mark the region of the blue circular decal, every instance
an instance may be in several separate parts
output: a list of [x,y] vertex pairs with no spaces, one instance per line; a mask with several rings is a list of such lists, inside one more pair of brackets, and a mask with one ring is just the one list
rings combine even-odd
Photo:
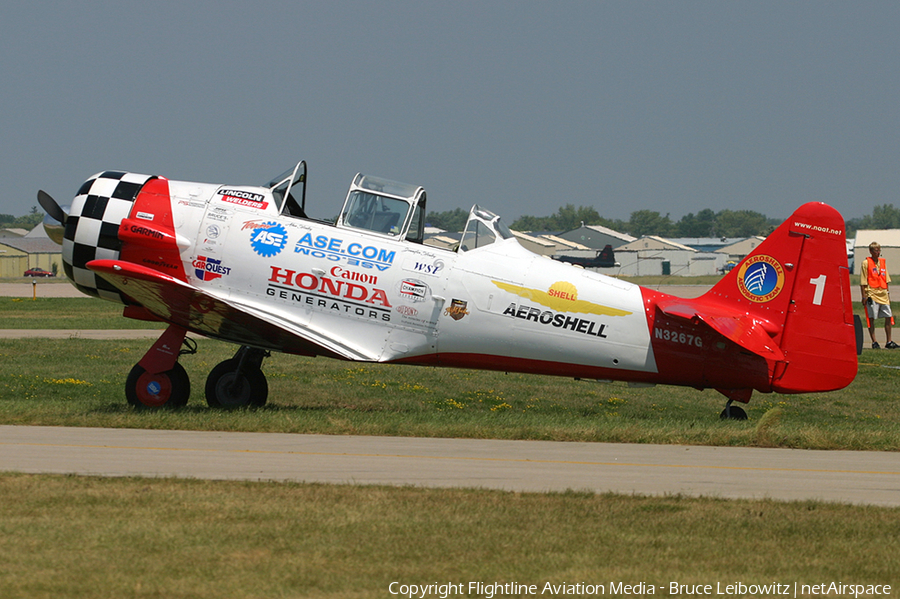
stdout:
[[746,298],[758,303],[770,301],[779,295],[784,285],[785,279],[784,271],[780,263],[772,257],[764,255],[750,257],[741,267],[738,274],[738,286],[741,293]]
[[252,249],[259,255],[265,257],[272,257],[280,253],[287,243],[287,232],[283,225],[270,221],[269,222],[257,224],[252,229],[250,238]]
[[157,396],[161,391],[161,387],[159,383],[155,381],[151,381],[147,386],[147,391],[150,395]]

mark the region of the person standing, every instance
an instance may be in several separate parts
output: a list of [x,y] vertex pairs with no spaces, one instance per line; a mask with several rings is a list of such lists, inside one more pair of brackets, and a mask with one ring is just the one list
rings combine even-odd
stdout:
[[885,349],[894,349],[900,347],[892,339],[892,331],[893,319],[890,304],[889,285],[891,280],[886,267],[885,259],[881,257],[881,247],[879,243],[873,241],[869,246],[870,256],[865,258],[861,278],[861,295],[873,349],[881,349],[875,338],[875,319],[884,318],[884,327],[886,339]]

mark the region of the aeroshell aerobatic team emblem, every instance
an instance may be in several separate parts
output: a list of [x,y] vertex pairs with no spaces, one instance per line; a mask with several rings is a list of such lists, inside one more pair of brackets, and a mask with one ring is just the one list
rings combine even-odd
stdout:
[[740,293],[748,300],[758,303],[768,302],[776,298],[784,287],[785,277],[784,270],[781,264],[770,256],[761,254],[748,258],[742,265],[738,273],[737,282]]

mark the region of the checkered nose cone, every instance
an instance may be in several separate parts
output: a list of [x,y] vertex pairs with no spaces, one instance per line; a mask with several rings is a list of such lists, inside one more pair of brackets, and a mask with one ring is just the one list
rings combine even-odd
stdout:
[[120,222],[129,215],[136,197],[143,185],[154,176],[116,171],[106,171],[93,176],[82,185],[73,201],[66,223],[62,251],[65,274],[79,290],[86,294],[117,302],[124,302],[117,290],[85,267],[87,263],[96,259],[118,259],[122,243],[117,239]]

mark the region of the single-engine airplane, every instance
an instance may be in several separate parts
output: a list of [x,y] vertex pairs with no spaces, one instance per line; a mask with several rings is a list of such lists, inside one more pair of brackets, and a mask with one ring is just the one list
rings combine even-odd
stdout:
[[38,192],[48,234],[62,245],[65,275],[83,293],[123,304],[125,317],[167,322],[168,328],[133,368],[124,386],[128,403],[140,408],[181,407],[189,400],[190,381],[178,358],[196,349],[187,332],[240,345],[236,355],[213,368],[205,384],[206,401],[213,407],[262,406],[269,390],[260,365],[271,351],[344,360],[483,369],[716,389],[728,398],[722,417],[746,418],[746,412],[731,402],[748,402],[753,392],[805,393],[840,389],[851,383],[857,371],[858,336],[851,305],[844,222],[838,211],[822,203],[806,203],[704,296],[687,300],[533,254],[520,245],[497,215],[476,205],[471,210],[459,247],[452,250],[424,245],[426,193],[422,187],[359,174],[353,180],[336,222],[317,221],[306,216],[307,167],[305,161],[263,186],[205,184],[110,170],[87,179],[66,211],[43,191]]

